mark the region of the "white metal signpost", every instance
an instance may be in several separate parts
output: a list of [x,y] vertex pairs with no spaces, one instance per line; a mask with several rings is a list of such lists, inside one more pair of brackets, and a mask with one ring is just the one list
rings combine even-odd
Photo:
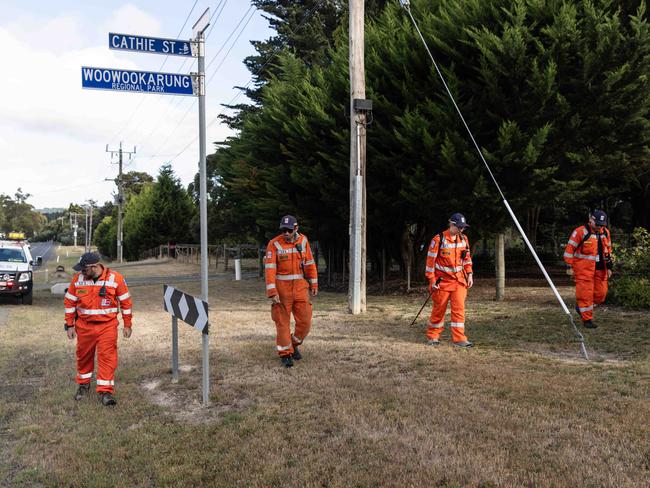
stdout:
[[109,49],[178,56],[197,56],[198,72],[189,74],[165,73],[90,67],[82,67],[82,87],[88,89],[101,89],[142,93],[152,93],[174,95],[189,95],[198,96],[199,114],[200,229],[201,251],[201,292],[206,312],[206,329],[202,335],[203,405],[209,405],[209,337],[207,331],[208,283],[207,221],[206,133],[205,112],[205,31],[210,24],[210,11],[208,7],[193,26],[193,37],[190,41],[140,36],[127,34],[109,33]]
[[[202,332],[203,336],[208,336],[209,330],[208,303],[191,295],[185,293],[169,285],[163,285],[163,304],[164,308],[172,317],[172,382],[177,382],[179,377],[178,329],[178,318]],[[209,390],[209,378],[204,375],[202,387],[205,403]]]

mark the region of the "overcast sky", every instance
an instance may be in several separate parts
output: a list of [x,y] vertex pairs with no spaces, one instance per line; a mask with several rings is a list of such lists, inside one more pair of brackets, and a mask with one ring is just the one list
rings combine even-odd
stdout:
[[[116,185],[103,179],[115,177],[117,170],[104,148],[117,149],[121,140],[126,151],[137,145],[137,155],[123,170],[146,171],[154,176],[162,164],[169,161],[184,184],[189,183],[198,169],[198,112],[196,98],[81,89],[81,66],[88,66],[185,73],[195,71],[195,61],[177,57],[108,50],[108,32],[186,39],[191,38],[191,26],[206,8],[221,13],[211,29],[206,43],[207,93],[208,154],[214,151],[211,142],[223,140],[230,132],[216,121],[224,103],[230,102],[239,92],[232,87],[246,85],[251,77],[241,61],[253,51],[250,41],[268,38],[273,33],[259,13],[251,8],[249,0],[198,0],[185,27],[180,31],[196,0],[134,0],[130,2],[89,0],[38,0],[0,0],[0,44],[3,48],[4,67],[0,79],[0,193],[13,195],[18,187],[33,196],[28,201],[37,208],[60,207],[93,199],[101,203],[111,198]],[[239,29],[233,30],[242,19]]]

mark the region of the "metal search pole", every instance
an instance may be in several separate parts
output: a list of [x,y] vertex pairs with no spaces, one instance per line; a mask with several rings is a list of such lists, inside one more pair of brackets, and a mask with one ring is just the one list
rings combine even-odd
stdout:
[[[197,22],[193,25],[193,30],[198,49],[198,71],[197,75],[198,83],[199,129],[199,154],[200,190],[199,206],[200,210],[200,244],[201,291],[203,300],[208,303],[208,246],[207,223],[207,182],[206,159],[206,127],[205,104],[205,40],[204,33],[209,24],[209,8],[207,8]],[[209,405],[209,334],[202,333],[202,382],[203,406]]]

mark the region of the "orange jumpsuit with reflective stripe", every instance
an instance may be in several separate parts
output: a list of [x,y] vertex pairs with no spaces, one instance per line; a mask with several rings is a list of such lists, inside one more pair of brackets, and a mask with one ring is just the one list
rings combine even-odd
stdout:
[[65,323],[70,326],[74,325],[77,335],[77,373],[76,380],[78,384],[86,384],[90,382],[94,371],[94,360],[96,354],[98,366],[96,385],[97,392],[114,392],[114,372],[118,363],[117,344],[118,310],[122,313],[124,327],[132,327],[132,301],[124,278],[117,272],[105,267],[98,280],[87,280],[80,272],[74,276],[65,295]]
[[[282,235],[276,237],[269,242],[264,260],[265,266],[266,294],[268,298],[279,294],[280,303],[272,305],[271,315],[276,325],[276,347],[280,356],[293,355],[293,347],[300,345],[307,336],[311,328],[312,312],[312,307],[309,296],[309,289],[318,289],[318,277],[316,264],[306,236],[299,234],[295,241],[287,243]],[[295,320],[295,333],[291,334],[290,326],[291,312]]]
[[600,304],[604,302],[608,291],[608,284],[607,269],[612,250],[609,230],[605,228],[601,230],[595,229],[589,224],[574,229],[569,239],[563,256],[566,263],[572,266],[576,285],[576,297],[577,307],[583,321],[593,320],[594,304]]
[[442,241],[439,233],[431,241],[427,254],[425,274],[430,286],[440,278],[439,289],[434,291],[432,295],[433,306],[426,334],[428,339],[437,340],[444,328],[444,318],[448,303],[451,299],[451,330],[453,342],[459,342],[468,341],[464,332],[465,322],[465,302],[468,287],[467,280],[467,275],[473,272],[469,244],[466,236],[459,234],[453,237],[447,229],[442,234]]

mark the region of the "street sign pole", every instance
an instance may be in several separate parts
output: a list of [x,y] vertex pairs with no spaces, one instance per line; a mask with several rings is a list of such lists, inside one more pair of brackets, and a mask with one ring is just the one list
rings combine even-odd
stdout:
[[178,342],[178,320],[176,316],[172,316],[172,383],[177,383],[179,379],[179,365]]
[[[195,40],[198,44],[198,95],[199,117],[199,148],[200,196],[199,202],[200,212],[201,276],[201,288],[202,298],[205,302],[209,302],[208,297],[208,246],[207,223],[207,181],[206,158],[206,128],[205,105],[205,40],[204,33],[209,24],[209,8],[204,13],[194,26],[196,36]],[[203,334],[203,405],[207,406],[209,402],[209,334]]]

